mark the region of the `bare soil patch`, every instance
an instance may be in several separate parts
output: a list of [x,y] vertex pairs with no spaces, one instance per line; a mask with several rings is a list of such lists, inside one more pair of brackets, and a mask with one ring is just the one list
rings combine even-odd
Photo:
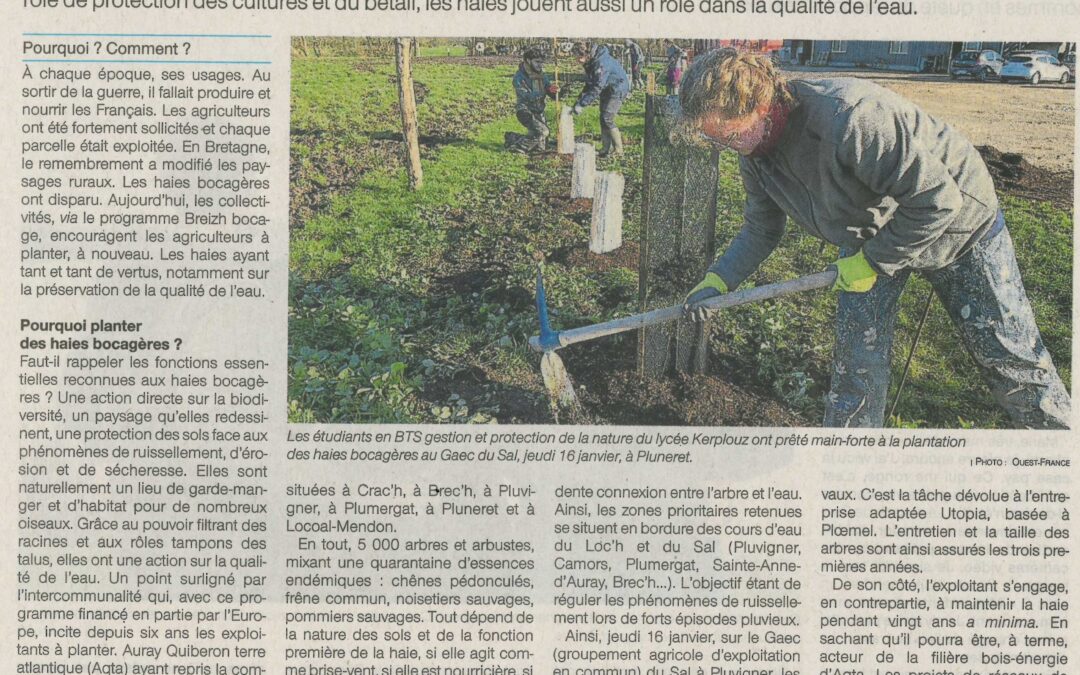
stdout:
[[614,251],[604,254],[593,253],[585,247],[575,247],[565,253],[564,260],[565,264],[570,267],[591,269],[596,271],[603,272],[618,268],[623,268],[634,271],[638,270],[639,254],[639,247],[637,242],[628,241]]
[[636,372],[635,359],[636,338],[632,335],[616,342],[611,341],[582,348],[577,354],[564,355],[569,372],[579,387],[579,394],[592,424],[727,426],[807,426],[809,422],[781,404],[713,374],[689,375],[682,374],[660,379],[641,379]]
[[979,151],[992,175],[999,193],[1006,194],[1027,199],[1047,201],[1064,210],[1071,210],[1073,203],[1073,175],[1071,171],[1053,171],[1034,166],[1022,154],[1003,152],[992,146],[977,146]]
[[1075,85],[1045,84],[1034,86],[1005,84],[997,81],[979,82],[964,80],[950,80],[947,76],[863,71],[799,71],[788,72],[789,77],[811,80],[832,77],[857,77],[870,79],[912,100],[929,113],[944,120],[961,131],[976,145],[993,146],[1002,152],[1020,154],[1032,165],[1059,172],[1073,170],[1075,119]]

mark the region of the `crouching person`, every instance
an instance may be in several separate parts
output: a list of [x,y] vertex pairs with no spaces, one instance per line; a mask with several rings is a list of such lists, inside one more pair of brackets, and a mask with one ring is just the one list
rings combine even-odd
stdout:
[[525,137],[518,134],[508,134],[507,141],[508,148],[518,153],[541,152],[545,150],[550,132],[546,118],[546,101],[548,97],[554,98],[558,92],[557,86],[552,83],[550,77],[543,72],[544,55],[540,49],[530,48],[524,52],[522,61],[513,79],[513,84],[516,95],[516,118],[527,130]]

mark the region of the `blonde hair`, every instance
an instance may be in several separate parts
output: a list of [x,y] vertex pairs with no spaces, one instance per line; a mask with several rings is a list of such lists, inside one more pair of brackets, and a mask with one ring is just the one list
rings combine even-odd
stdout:
[[728,47],[707,52],[695,58],[690,68],[684,73],[680,86],[680,100],[683,118],[672,136],[691,143],[699,135],[701,118],[708,114],[719,114],[724,120],[748,115],[760,106],[768,106],[776,103],[793,104],[793,99],[785,79],[769,56],[742,52]]

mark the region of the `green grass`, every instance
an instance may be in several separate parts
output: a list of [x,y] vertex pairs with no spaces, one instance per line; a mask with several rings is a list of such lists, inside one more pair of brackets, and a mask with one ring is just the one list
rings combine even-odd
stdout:
[[[499,223],[516,223],[517,212],[500,219],[490,206],[526,180],[525,157],[507,154],[502,147],[503,133],[519,126],[507,113],[512,69],[418,64],[414,78],[430,89],[418,111],[420,127],[445,129],[448,118],[462,137],[440,147],[424,163],[424,190],[412,193],[400,168],[371,168],[351,191],[335,198],[329,207],[293,231],[291,246],[290,325],[290,418],[296,421],[433,421],[448,418],[482,420],[496,416],[499,402],[491,396],[472,407],[459,396],[438,407],[421,404],[418,397],[427,379],[452,376],[471,359],[505,360],[506,339],[521,346],[535,320],[526,314],[509,317],[505,307],[476,295],[459,298],[437,281],[451,247],[487,249],[476,242],[505,237]],[[387,86],[371,91],[385,70],[355,74],[348,63],[309,61],[294,88],[294,114],[294,128],[327,127],[356,118],[357,153],[363,140],[395,113]],[[357,105],[353,92],[332,89],[354,87],[370,103]],[[326,67],[325,77],[312,77],[312,70]],[[530,369],[525,362],[505,366]]]
[[[421,135],[439,137],[423,147],[424,189],[409,191],[396,143],[385,138],[399,128],[393,65],[347,58],[295,59],[293,69],[293,193],[319,196],[292,224],[290,260],[290,421],[477,422],[516,417],[511,402],[544,411],[534,358],[525,343],[537,327],[531,300],[536,254],[546,254],[549,300],[558,326],[569,327],[631,313],[636,307],[636,269],[601,270],[571,262],[557,252],[584,248],[589,214],[567,213],[568,164],[554,157],[529,159],[503,150],[503,133],[522,130],[513,115],[512,66],[479,67],[417,61],[414,78],[425,90],[418,111]],[[821,418],[830,365],[835,299],[827,292],[730,311],[713,323],[714,370],[745,387],[784,402],[813,420]],[[897,415],[902,426],[1007,426],[940,307],[934,305]],[[1043,203],[1007,198],[1004,205],[1023,274],[1046,342],[1064,379],[1070,380],[1072,216]],[[643,99],[639,92],[624,105],[620,118],[628,154],[616,167],[626,176],[624,241],[632,244],[639,238]],[[780,247],[749,281],[763,284],[822,269],[837,253],[791,226]],[[722,250],[740,226],[743,194],[734,155],[722,154],[716,250]],[[894,354],[894,387],[929,285],[914,278],[904,295]],[[578,119],[578,137],[599,141],[599,114],[593,105]],[[564,99],[571,100],[579,84],[569,84]],[[554,105],[548,107],[551,129],[556,129]]]
[[447,45],[443,46],[419,46],[417,50],[418,57],[443,57],[447,56],[458,57],[468,56],[468,47],[464,45]]
[[[502,147],[502,133],[514,127],[508,119],[482,125],[475,133],[442,147],[432,160],[424,162],[424,190],[412,193],[401,169],[372,167],[350,193],[341,196],[292,236],[292,258],[295,270],[301,277],[316,278],[345,263],[355,279],[373,282],[388,278],[409,278],[400,274],[419,258],[442,252],[445,232],[433,218],[438,211],[461,207],[462,193],[469,189],[469,177],[493,173],[499,181],[515,182],[525,178],[523,157],[508,158]],[[483,111],[501,98],[512,68],[479,69],[475,75],[464,67],[434,65],[417,67],[415,78],[420,83],[432,82],[426,100],[417,107],[421,135],[432,129],[448,130],[447,120],[454,119],[457,130],[485,117]],[[339,121],[358,120],[353,131],[360,145],[374,133],[393,130],[396,107],[395,89],[384,84],[372,92],[372,81],[385,73],[380,69],[365,76],[349,75],[349,86],[365,93],[370,106],[359,105],[351,92],[337,94],[348,101],[342,104],[294,106],[294,117],[304,126],[322,124],[333,130]],[[304,99],[304,90],[294,88],[294,99]],[[331,94],[319,89],[316,100]],[[468,72],[472,77],[468,85],[463,76]]]

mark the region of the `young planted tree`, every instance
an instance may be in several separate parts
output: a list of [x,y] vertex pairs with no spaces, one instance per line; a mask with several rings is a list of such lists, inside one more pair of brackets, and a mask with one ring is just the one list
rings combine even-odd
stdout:
[[396,60],[399,89],[399,102],[401,111],[403,136],[406,153],[406,163],[410,185],[413,190],[419,190],[422,186],[423,178],[420,160],[416,106],[411,69],[412,47],[413,38],[396,38]]

